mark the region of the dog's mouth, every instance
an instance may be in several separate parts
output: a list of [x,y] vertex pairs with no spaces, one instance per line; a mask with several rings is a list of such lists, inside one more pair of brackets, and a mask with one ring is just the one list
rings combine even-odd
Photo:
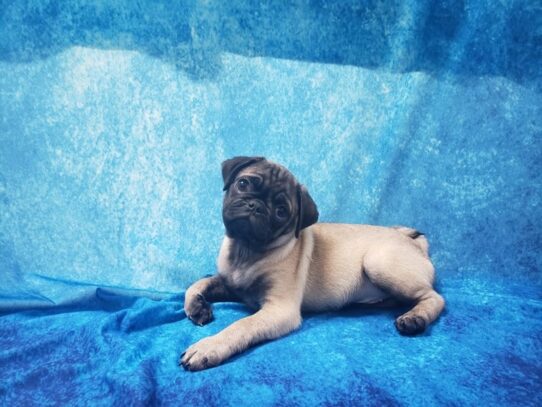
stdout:
[[262,245],[267,243],[270,235],[266,221],[262,221],[261,217],[257,217],[253,215],[249,215],[247,216],[234,218],[225,220],[225,225],[227,233],[230,237]]
[[240,239],[256,245],[262,245],[267,244],[271,236],[271,232],[267,214],[265,209],[260,207],[251,206],[247,203],[242,203],[237,201],[224,208],[223,215],[223,220],[228,236],[236,239]]

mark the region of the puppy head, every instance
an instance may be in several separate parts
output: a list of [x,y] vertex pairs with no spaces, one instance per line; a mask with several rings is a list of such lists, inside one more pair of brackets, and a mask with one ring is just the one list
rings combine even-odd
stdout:
[[317,222],[318,218],[318,211],[316,205],[305,187],[298,183],[294,176],[285,168],[262,157],[236,157],[222,162],[222,172],[225,192],[223,207],[223,219],[227,236],[234,239],[239,239],[255,249],[263,250],[270,246],[282,236],[293,235],[297,238],[301,230]]

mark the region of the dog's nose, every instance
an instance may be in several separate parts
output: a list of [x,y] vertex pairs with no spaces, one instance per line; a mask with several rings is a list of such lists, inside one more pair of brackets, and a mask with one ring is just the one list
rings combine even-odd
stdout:
[[247,204],[248,207],[253,213],[258,214],[264,214],[263,206],[261,203],[253,201],[248,201]]

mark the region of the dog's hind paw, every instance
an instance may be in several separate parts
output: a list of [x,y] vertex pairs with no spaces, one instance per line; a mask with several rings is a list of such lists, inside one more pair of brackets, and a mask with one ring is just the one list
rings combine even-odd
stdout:
[[425,330],[426,326],[426,322],[421,316],[413,315],[402,315],[395,320],[395,325],[400,334],[405,335],[415,335],[421,333]]

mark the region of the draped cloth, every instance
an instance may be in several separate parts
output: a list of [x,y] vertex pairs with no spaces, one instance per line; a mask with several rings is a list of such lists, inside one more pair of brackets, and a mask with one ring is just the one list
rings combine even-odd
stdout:
[[[542,4],[528,1],[394,1],[294,2],[68,1],[2,1],[0,18],[0,405],[310,405],[541,405],[542,389],[541,167],[542,157]],[[184,372],[176,363],[185,347],[251,313],[242,304],[222,303],[214,305],[215,321],[204,327],[194,327],[183,312],[184,291],[195,280],[216,271],[215,261],[222,235],[220,162],[235,155],[259,155],[284,164],[305,185],[318,205],[321,221],[413,226],[427,235],[437,273],[437,288],[447,301],[446,312],[424,334],[411,338],[398,335],[392,321],[406,309],[353,306],[341,311],[304,315],[303,327],[288,336],[253,348],[218,367],[198,373]]]

